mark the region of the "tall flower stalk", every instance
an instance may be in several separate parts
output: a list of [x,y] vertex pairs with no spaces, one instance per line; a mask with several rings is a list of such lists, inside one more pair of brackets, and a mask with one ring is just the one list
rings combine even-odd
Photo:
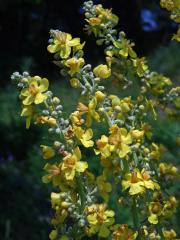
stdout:
[[[94,5],[92,1],[84,2],[85,19],[86,23],[85,30],[90,34],[94,34],[98,45],[105,45],[105,62],[93,68],[90,64],[86,63],[83,50],[85,43],[78,38],[73,38],[70,34],[56,30],[51,30],[47,50],[55,56],[53,61],[60,69],[61,74],[68,77],[71,87],[81,90],[76,109],[66,118],[60,98],[54,95],[49,89],[49,80],[36,76],[31,76],[26,71],[22,75],[16,71],[11,78],[17,85],[22,106],[21,116],[26,118],[26,127],[29,128],[31,124],[46,125],[48,134],[49,145],[41,145],[43,159],[47,161],[44,167],[46,173],[42,179],[44,183],[51,183],[54,189],[51,195],[51,202],[54,215],[51,221],[54,228],[49,235],[50,240],[91,239],[111,239],[115,240],[152,239],[177,239],[177,235],[171,224],[171,220],[178,206],[178,201],[174,195],[168,193],[169,189],[179,177],[178,168],[171,163],[165,161],[162,147],[157,143],[153,141],[153,130],[149,121],[150,117],[158,121],[160,111],[164,111],[166,117],[178,118],[180,103],[180,87],[173,87],[172,81],[164,75],[150,71],[146,58],[139,58],[134,49],[134,43],[127,39],[124,32],[118,32],[115,28],[118,23],[118,17],[108,9],[104,9],[101,4]],[[105,86],[106,80],[118,83],[120,90],[127,96],[123,97],[109,93]],[[122,223],[122,219],[117,218],[116,209],[120,216],[122,207],[127,208],[131,214],[130,221]],[[88,168],[92,158],[96,158],[101,168],[98,176]],[[139,86],[137,96],[133,98],[126,93],[126,89],[134,87],[135,81]],[[97,129],[103,124],[105,130],[102,134]],[[86,148],[91,149],[91,155],[87,154]],[[116,193],[117,197],[112,197],[112,190]],[[114,205],[110,204],[114,199]],[[162,6],[166,3],[161,1]]]

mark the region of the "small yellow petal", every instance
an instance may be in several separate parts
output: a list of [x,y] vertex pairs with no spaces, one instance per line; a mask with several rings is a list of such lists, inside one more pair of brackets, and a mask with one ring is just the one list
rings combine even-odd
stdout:
[[156,214],[152,214],[148,217],[148,221],[153,224],[157,224],[158,222],[158,218]]
[[84,172],[88,167],[88,166],[87,162],[82,161],[78,161],[76,164],[76,171],[79,172]]
[[47,96],[45,94],[39,93],[35,96],[35,98],[34,103],[37,104],[39,104],[43,102],[47,99]]
[[44,78],[43,77],[40,81],[40,85],[39,88],[40,92],[44,92],[48,90],[49,84],[49,83],[48,79]]
[[30,95],[24,99],[23,102],[24,105],[31,105],[34,101],[35,98],[33,98],[35,97]]

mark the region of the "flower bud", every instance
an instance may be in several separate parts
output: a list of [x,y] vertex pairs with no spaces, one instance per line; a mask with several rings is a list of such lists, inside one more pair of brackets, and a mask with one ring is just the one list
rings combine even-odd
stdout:
[[44,110],[42,111],[43,115],[49,116],[47,115],[49,115],[49,111],[48,110]]
[[139,108],[140,110],[144,110],[144,106],[142,105],[140,105]]
[[57,105],[60,103],[60,99],[57,97],[53,97],[53,102],[56,106]]
[[60,128],[56,128],[55,132],[57,133],[55,134],[60,134],[61,133],[61,129]]
[[47,91],[46,94],[48,97],[52,97],[53,95],[54,94],[50,91]]
[[73,88],[78,88],[80,85],[80,83],[78,79],[76,78],[72,78],[71,80],[70,78],[70,83]]
[[50,234],[49,235],[49,239],[52,240],[56,240],[58,235],[58,234],[57,230],[52,230]]
[[53,157],[54,157],[55,153],[54,149],[51,147],[43,145],[39,146],[43,149],[42,150],[43,157],[46,161],[47,160]]
[[58,116],[57,115],[57,112],[55,111],[54,111],[50,114],[54,117]]
[[57,149],[62,145],[61,142],[57,141],[54,141],[54,147]]
[[93,71],[96,77],[102,78],[105,79],[109,77],[110,77],[111,73],[111,69],[107,67],[109,66],[101,64],[95,68],[94,69]]
[[81,227],[85,226],[86,223],[84,219],[80,219],[78,223],[79,226]]
[[95,94],[96,97],[98,102],[99,102],[103,101],[106,95],[100,91],[96,91]]
[[144,135],[144,131],[134,130],[132,130],[131,134],[133,138],[138,139],[142,139]]

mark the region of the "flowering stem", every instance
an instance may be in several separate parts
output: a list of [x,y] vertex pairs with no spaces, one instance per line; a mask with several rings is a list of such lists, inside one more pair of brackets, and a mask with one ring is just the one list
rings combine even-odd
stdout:
[[132,212],[133,220],[134,227],[137,231],[139,224],[139,220],[138,216],[137,205],[136,198],[133,197],[132,210]]
[[163,237],[162,230],[160,224],[157,224],[157,231],[159,234],[162,240],[164,240],[164,235]]
[[79,194],[81,201],[81,210],[83,211],[85,204],[86,197],[85,192],[85,190],[83,184],[82,178],[80,174],[78,174],[76,180],[77,178],[77,186]]
[[111,120],[106,111],[102,112],[104,113],[104,115],[109,127],[112,127],[112,123]]

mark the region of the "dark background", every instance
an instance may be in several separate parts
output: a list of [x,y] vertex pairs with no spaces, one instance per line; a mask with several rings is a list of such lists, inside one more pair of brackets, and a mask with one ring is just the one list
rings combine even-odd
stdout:
[[[94,65],[102,59],[103,55],[103,49],[96,46],[94,38],[85,34],[83,28],[85,23],[83,14],[82,5],[83,1],[75,0],[0,0],[0,240],[23,240],[26,238],[33,240],[47,240],[50,229],[49,221],[52,214],[49,201],[50,188],[41,184],[41,178],[43,174],[43,167],[44,163],[40,156],[39,145],[43,143],[46,133],[44,129],[40,129],[34,126],[28,132],[25,128],[25,122],[19,116],[21,110],[16,89],[11,85],[10,76],[14,71],[28,71],[33,75],[47,76],[50,81],[52,87],[64,101],[65,111],[70,112],[77,97],[77,93],[70,89],[68,83],[63,79],[59,77],[59,73],[56,67],[51,63],[52,57],[46,51],[49,35],[49,31],[51,28],[60,30],[71,33],[74,37],[81,37],[83,41],[86,41],[85,52],[85,57],[87,61]],[[136,45],[135,49],[140,56],[146,56],[152,69],[156,70],[163,73],[172,78],[176,84],[180,74],[179,62],[180,50],[177,43],[171,43],[171,38],[177,27],[169,18],[169,13],[159,7],[159,1],[139,0],[104,0],[93,2],[98,3],[102,3],[105,7],[112,8],[114,12],[119,16],[119,22],[118,29],[126,32],[128,38],[134,41]],[[180,130],[178,122],[171,124],[165,120],[163,120],[158,123],[154,123],[155,134],[154,141],[163,143],[169,151],[168,158],[177,163],[179,155],[177,150],[176,139],[177,134]],[[178,226],[180,217],[174,220]],[[128,216],[123,216],[125,220]],[[95,164],[94,168],[97,169]]]
[[[37,72],[44,75],[51,74],[54,68],[49,62],[49,55],[46,50],[47,43],[49,36],[49,31],[51,28],[56,29],[61,29],[62,31],[69,32],[74,36],[79,36],[88,42],[86,49],[86,58],[90,61],[97,59],[97,56],[95,42],[92,38],[87,38],[83,31],[84,22],[82,6],[83,2],[82,0],[42,0],[0,0],[0,51],[1,55],[0,62],[0,81],[3,85],[7,84],[9,76],[14,70],[25,70],[22,68],[28,68],[33,72]],[[176,25],[169,20],[169,14],[164,10],[159,7],[158,1],[140,0],[103,0],[101,1],[93,1],[97,3],[101,3],[106,7],[113,8],[115,13],[119,16],[119,29],[124,30],[127,34],[128,38],[132,39],[136,44],[136,49],[139,54],[143,55],[147,54],[160,45],[168,43],[172,32],[175,31]],[[142,11],[149,9],[151,15],[149,18],[145,13],[141,19]]]

